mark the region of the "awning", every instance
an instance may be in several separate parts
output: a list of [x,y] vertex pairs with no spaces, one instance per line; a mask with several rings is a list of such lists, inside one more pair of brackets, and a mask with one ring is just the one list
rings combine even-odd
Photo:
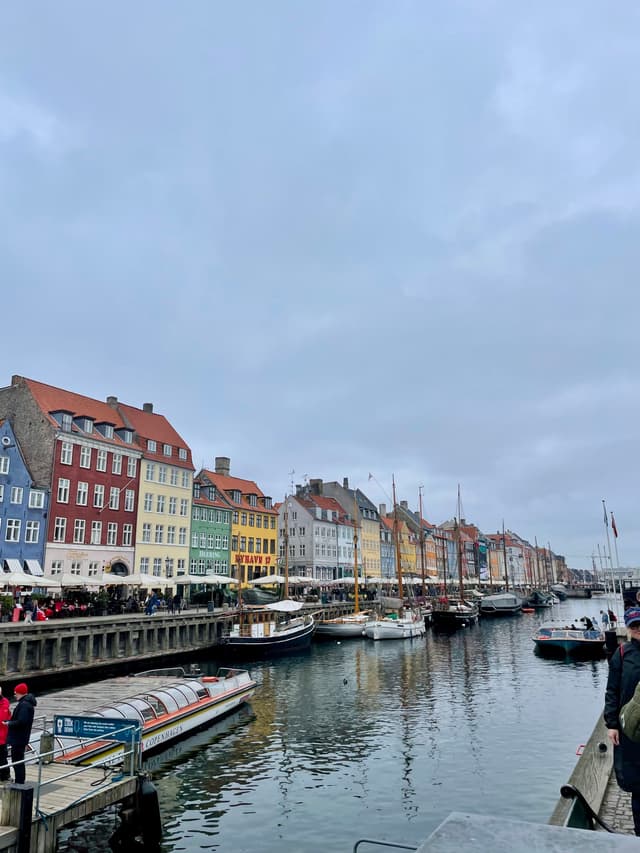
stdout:
[[18,559],[5,559],[5,564],[9,572],[19,575],[23,574],[23,571],[21,563]]
[[178,575],[171,579],[178,584],[182,584],[189,585],[194,584],[213,585],[222,584],[220,585],[238,583],[237,579],[224,575],[217,574],[201,575],[196,575],[191,574],[187,575]]
[[44,572],[39,562],[40,561],[28,559],[25,562],[25,567],[28,572],[35,576],[43,576]]
[[[61,575],[56,577],[56,579],[62,587],[99,587],[101,584],[101,578],[79,575],[67,572],[63,572]],[[40,581],[36,580],[36,584]]]

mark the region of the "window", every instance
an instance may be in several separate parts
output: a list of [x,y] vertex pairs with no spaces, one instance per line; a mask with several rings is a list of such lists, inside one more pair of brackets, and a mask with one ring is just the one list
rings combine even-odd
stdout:
[[156,509],[157,513],[165,513],[165,495],[157,495]]
[[10,542],[18,542],[20,537],[21,520],[17,519],[7,519],[5,534],[5,541]]
[[163,465],[158,465],[158,483],[166,483],[167,479],[167,466]]
[[231,547],[232,551],[237,551],[238,549],[238,539],[237,535],[233,535],[232,538],[232,542]]
[[246,551],[246,537],[241,535],[240,540],[240,545],[239,549],[242,553]]
[[177,469],[173,467],[170,470],[170,481],[171,485],[176,486],[177,486],[178,482],[178,469]]
[[150,452],[155,453],[157,449],[157,445],[155,440],[148,439],[147,442],[147,450]]
[[199,537],[199,547],[203,549],[207,547],[207,536],[205,532],[200,532]]
[[263,518],[263,525],[265,529],[268,529],[269,525],[269,516],[266,516],[266,514]]
[[243,512],[242,514],[241,512],[241,521],[240,523],[244,526],[248,525],[247,524],[247,513]]
[[148,481],[154,481],[155,477],[155,464],[151,463],[146,463],[146,470],[145,479]]
[[196,506],[195,505],[192,509],[192,520],[196,521],[200,519],[200,508]]
[[25,528],[25,542],[30,544],[34,544],[38,542],[39,538],[40,521],[27,521]]
[[69,413],[62,413],[61,424],[62,430],[66,432],[70,432],[72,427],[72,415]]
[[185,527],[180,527],[179,530],[179,535],[178,544],[181,545],[186,545],[187,539],[187,528]]
[[88,569],[88,576],[97,576],[98,572],[98,562],[97,562],[91,561],[93,562],[89,562]]
[[250,506],[255,507],[257,506],[257,497],[255,494],[251,494],[250,496],[249,494],[249,502]]
[[261,553],[261,550],[262,542],[261,538],[256,538],[255,541],[255,547],[256,553]]
[[53,540],[56,542],[64,542],[66,533],[66,518],[59,517],[55,519]]
[[[30,490],[29,495],[29,508],[35,508],[40,509],[44,507],[44,499],[45,495],[44,491],[38,490]],[[2,499],[0,496],[0,500]]]
[[61,464],[70,465],[72,464],[73,446],[70,442],[61,442],[61,451],[60,460]]
[[162,544],[164,536],[164,525],[155,525],[155,544]]
[[114,429],[113,425],[109,424],[105,424],[104,427],[104,434],[106,438],[112,439],[114,435]]
[[109,508],[112,510],[119,510],[120,496],[120,489],[117,487],[111,487],[110,490]]
[[96,508],[102,508],[104,505],[104,499],[105,489],[104,485],[96,484],[94,487],[94,493],[93,506]]
[[187,453],[186,449],[182,448],[179,448],[178,453],[178,455],[179,459],[184,461],[187,460]]
[[170,497],[169,500],[169,507],[168,511],[170,515],[175,515],[177,511],[177,498],[175,497]]
[[83,421],[83,431],[87,433],[87,434],[91,434],[93,431],[93,421],[89,418],[85,418]]
[[76,544],[83,544],[85,539],[85,519],[75,519],[74,523],[73,542]]
[[262,526],[262,517],[259,513],[256,517],[255,522],[256,520],[256,527],[261,528]]
[[96,470],[101,472],[105,472],[107,468],[107,451],[103,449],[99,449],[97,452]]
[[233,511],[233,522],[234,524],[238,524],[239,522],[239,514],[237,510],[235,511]]
[[139,568],[141,573],[149,573],[149,558],[147,557],[142,557],[140,560]]
[[131,489],[127,489],[125,492],[124,510],[128,512],[133,512],[135,505],[135,491]]
[[198,547],[199,537],[197,532],[193,532],[195,533],[192,533],[192,545],[193,549]]
[[60,503],[68,503],[69,499],[70,480],[65,478],[59,478],[58,482],[57,497],[57,501]]
[[254,537],[249,537],[248,540],[248,552],[253,554],[254,550]]
[[[22,486],[11,486],[11,504],[22,504],[22,495],[23,491]],[[68,479],[66,482],[69,483]]]
[[107,545],[113,546],[117,545],[117,536],[118,524],[114,522],[109,522],[107,529]]
[[127,464],[127,477],[131,478],[135,477],[137,472],[137,459],[134,457],[128,457]]
[[306,556],[306,547],[305,543],[301,543],[299,547],[300,549],[300,556],[302,557]]
[[0,475],[4,475],[8,474],[10,465],[10,460],[8,456],[2,456],[0,459]]
[[225,551],[226,550],[228,549],[229,543],[228,537],[229,536],[225,535],[222,538],[222,547]]
[[182,471],[182,487],[185,488],[190,488],[190,472],[188,471]]
[[175,544],[175,533],[176,529],[174,525],[169,525],[167,528],[167,544]]
[[58,574],[62,572],[63,565],[63,561],[52,561],[51,566],[51,571],[52,575]]
[[188,500],[184,498],[180,500],[180,515],[183,516],[187,516],[188,514]]
[[298,528],[298,533],[300,537],[301,537],[305,536],[306,532],[306,528],[302,526]]
[[168,444],[164,444],[163,447],[163,452],[164,456],[171,457],[172,455],[172,446]]
[[86,482],[79,481],[77,485],[76,504],[82,506],[86,506],[88,502],[88,483]]
[[80,449],[80,467],[87,469],[91,467],[91,462],[92,448],[83,445]]
[[144,523],[142,530],[142,543],[151,543],[151,523]]
[[102,525],[102,521],[92,521],[91,526],[91,533],[90,544],[95,545],[101,545]]
[[151,512],[153,508],[153,493],[145,493],[144,502],[144,511]]
[[255,526],[255,515],[251,512],[248,517],[248,520],[249,526]]
[[276,527],[276,520],[275,516],[272,516],[270,519],[270,527],[271,529],[275,529]]
[[159,577],[161,576],[162,562],[162,558],[154,558],[153,565],[153,575]]
[[132,544],[132,540],[133,524],[123,524],[122,546],[129,546]]
[[112,474],[120,475],[122,471],[122,455],[114,453],[112,459]]

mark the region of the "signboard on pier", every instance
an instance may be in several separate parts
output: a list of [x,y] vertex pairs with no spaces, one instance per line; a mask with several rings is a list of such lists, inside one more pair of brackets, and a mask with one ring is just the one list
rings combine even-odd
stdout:
[[123,718],[119,719],[109,719],[100,717],[86,716],[54,715],[54,734],[58,737],[70,737],[92,739],[101,739],[112,740],[123,743],[128,743],[140,739],[142,725],[139,720]]

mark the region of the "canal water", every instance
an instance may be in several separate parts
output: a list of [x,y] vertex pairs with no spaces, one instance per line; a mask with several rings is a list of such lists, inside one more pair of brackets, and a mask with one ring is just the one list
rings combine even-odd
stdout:
[[[325,853],[351,850],[356,840],[367,837],[418,845],[452,810],[546,822],[577,759],[576,750],[588,740],[602,707],[607,673],[607,660],[576,662],[538,657],[531,639],[536,625],[550,618],[548,612],[487,621],[448,636],[429,631],[423,640],[375,642],[364,639],[313,645],[308,654],[248,665],[259,686],[250,706],[149,761],[164,819],[163,853],[203,850]],[[60,851],[108,849],[105,842],[118,819],[112,810],[61,835]],[[568,600],[553,608],[553,619],[568,623],[585,615],[598,616],[606,600]],[[214,672],[219,661],[198,661],[205,672]]]

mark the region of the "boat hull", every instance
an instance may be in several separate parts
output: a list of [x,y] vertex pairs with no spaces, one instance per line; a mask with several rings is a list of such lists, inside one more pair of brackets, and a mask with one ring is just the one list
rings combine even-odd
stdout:
[[407,639],[416,638],[424,636],[426,632],[424,618],[412,619],[396,619],[384,618],[368,623],[365,627],[364,632],[366,637],[373,640]]
[[362,638],[367,624],[371,621],[371,617],[368,616],[364,618],[358,619],[346,617],[329,620],[323,620],[318,623],[314,635],[314,639],[321,640],[344,639],[349,639]]
[[549,628],[542,625],[537,634],[532,638],[537,650],[542,653],[592,657],[599,657],[604,654],[605,644],[605,638],[603,632],[592,630],[577,630],[562,628]]
[[314,619],[310,615],[298,620],[294,620],[295,624],[285,627],[263,636],[247,636],[240,633],[233,633],[220,639],[220,649],[222,653],[238,658],[251,659],[261,657],[279,656],[302,651],[309,649],[316,626]]

